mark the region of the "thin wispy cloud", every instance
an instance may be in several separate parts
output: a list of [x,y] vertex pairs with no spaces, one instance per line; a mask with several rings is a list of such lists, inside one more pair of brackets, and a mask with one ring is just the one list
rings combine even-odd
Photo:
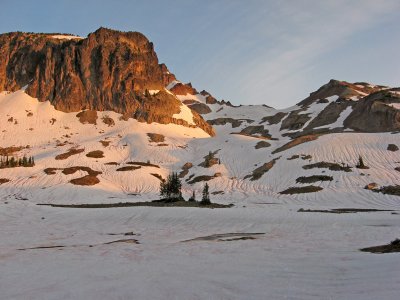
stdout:
[[[0,32],[16,30],[46,32],[67,32],[85,35],[101,26],[105,26],[121,30],[135,30],[143,32],[154,43],[161,62],[165,62],[181,81],[190,81],[199,89],[207,89],[216,96],[240,104],[256,104],[263,103],[277,107],[291,106],[332,78],[353,81],[372,81],[379,84],[400,85],[400,61],[396,49],[400,49],[400,29],[398,22],[399,0],[354,0],[314,1],[218,0],[198,1],[192,0],[150,1],[128,0],[112,1],[108,0],[66,1],[38,0],[34,2],[21,0],[19,6],[26,8],[22,11],[11,0],[5,0],[0,15]],[[35,16],[25,12],[36,11]]]

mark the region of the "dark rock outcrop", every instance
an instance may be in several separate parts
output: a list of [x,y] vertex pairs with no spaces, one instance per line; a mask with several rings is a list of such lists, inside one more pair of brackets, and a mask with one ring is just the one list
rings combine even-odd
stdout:
[[229,123],[233,126],[231,127],[234,128],[241,126],[242,122],[246,122],[250,124],[254,122],[254,120],[248,119],[242,119],[224,118],[216,118],[218,119],[207,120],[208,123],[212,125],[225,125]]
[[170,90],[170,91],[177,95],[185,95],[189,94],[192,95],[196,95],[197,93],[196,89],[193,88],[191,84],[191,83],[184,84],[182,83],[176,83]]
[[400,110],[393,107],[393,103],[400,103],[400,98],[389,92],[391,91],[380,91],[373,93],[358,101],[354,107],[353,112],[348,116],[344,122],[345,127],[353,129],[356,131],[367,132],[387,132],[400,130]]
[[[170,94],[164,90],[165,85],[175,79],[164,64],[159,64],[153,45],[143,34],[136,32],[122,32],[104,28],[100,28],[83,39],[61,39],[53,38],[51,34],[41,34],[14,32],[0,35],[0,90],[15,91],[27,85],[25,92],[41,101],[49,101],[59,110],[66,112],[77,112],[83,110],[104,111],[110,110],[123,114],[125,118],[133,117],[143,122],[156,122],[165,124],[172,123],[189,126],[186,121],[174,119],[172,115],[179,112],[181,103],[174,95]],[[199,123],[200,127],[210,134],[214,134],[211,126],[203,120]],[[151,95],[146,90],[161,90],[155,95]],[[197,121],[202,118],[197,116]]]
[[207,114],[213,111],[206,105],[207,104],[197,102],[199,103],[196,103],[189,105],[189,108],[193,111],[197,112],[199,114]]

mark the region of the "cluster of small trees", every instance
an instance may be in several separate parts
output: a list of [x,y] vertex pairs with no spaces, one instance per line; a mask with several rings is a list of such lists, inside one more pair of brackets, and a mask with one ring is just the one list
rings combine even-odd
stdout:
[[31,167],[35,165],[34,158],[33,156],[27,157],[25,156],[21,158],[9,157],[10,156],[2,157],[4,156],[0,157],[0,168],[5,168],[24,167]]
[[[181,190],[182,184],[180,179],[177,173],[173,172],[168,176],[166,181],[161,182],[160,187],[160,194],[161,198],[170,201],[184,201]],[[200,203],[202,205],[207,205],[211,204],[209,192],[209,187],[207,183],[206,183],[203,189],[202,196]],[[196,202],[196,196],[194,190],[192,195],[188,201],[191,202]]]

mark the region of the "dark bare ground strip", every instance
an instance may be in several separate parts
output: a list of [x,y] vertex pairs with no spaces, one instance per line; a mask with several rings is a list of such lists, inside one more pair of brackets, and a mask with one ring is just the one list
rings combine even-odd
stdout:
[[224,204],[211,203],[210,205],[202,205],[198,202],[181,201],[171,202],[165,202],[158,200],[150,202],[129,202],[109,203],[87,204],[38,204],[36,205],[47,206],[65,208],[107,208],[130,207],[187,207],[210,208],[229,208],[233,206],[233,204],[226,205]]
[[91,247],[103,245],[108,245],[118,243],[123,243],[140,244],[138,240],[134,239],[120,239],[118,240],[112,241],[98,244],[92,245],[93,244],[85,245],[63,245],[45,246],[41,246],[26,248],[22,248],[16,250],[22,251],[29,250],[51,249],[61,249],[66,248],[85,247]]
[[207,236],[199,237],[192,239],[182,241],[182,242],[199,241],[231,241],[238,240],[255,239],[254,235],[255,236],[259,235],[263,235],[266,233],[226,233],[222,234],[215,234]]
[[386,245],[382,245],[371,247],[363,248],[359,250],[363,252],[368,252],[378,254],[391,253],[400,252],[400,239],[397,239],[393,241]]
[[367,209],[347,208],[341,208],[326,210],[321,210],[303,209],[301,208],[297,211],[300,212],[308,212],[327,213],[332,213],[337,214],[348,213],[367,212],[391,212],[394,210],[390,210],[372,209]]

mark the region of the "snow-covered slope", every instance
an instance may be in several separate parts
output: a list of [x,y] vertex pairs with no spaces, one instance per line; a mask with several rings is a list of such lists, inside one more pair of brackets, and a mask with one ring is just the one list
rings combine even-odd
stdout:
[[[400,203],[398,197],[365,190],[364,185],[374,182],[381,186],[399,184],[400,153],[387,150],[388,144],[399,144],[399,133],[376,133],[342,132],[326,134],[282,151],[282,146],[297,139],[288,135],[298,133],[302,129],[280,130],[286,118],[302,118],[305,113],[314,118],[336,98],[329,99],[329,103],[316,103],[303,108],[298,105],[282,111],[264,106],[247,106],[235,107],[219,103],[207,104],[213,110],[204,116],[207,120],[230,119],[215,122],[216,137],[211,137],[201,129],[170,124],[142,123],[132,119],[125,120],[114,111],[97,112],[96,124],[81,122],[77,114],[57,111],[49,102],[39,102],[21,90],[13,93],[1,92],[0,97],[0,150],[22,147],[14,156],[34,156],[36,166],[0,169],[0,177],[11,180],[0,185],[0,298],[11,299],[308,299],[397,299],[399,292],[398,254],[379,255],[360,252],[359,248],[388,243],[398,236]],[[193,165],[183,177],[183,193],[186,198],[194,191],[199,195],[205,181],[189,184],[197,176],[208,175],[212,202],[236,204],[233,208],[217,209],[134,207],[99,209],[56,208],[36,205],[42,203],[62,204],[132,202],[157,199],[160,181],[156,176],[166,177],[170,171],[180,172],[186,162]],[[330,175],[334,180],[312,183],[324,189],[314,193],[283,195],[278,193],[288,188],[305,186],[295,181],[298,177],[311,175]],[[86,171],[64,174],[63,169],[78,166],[101,172],[98,183],[91,186],[74,185],[70,181],[87,175]],[[324,210],[343,207],[391,210],[341,214],[299,212],[299,208]],[[306,165],[324,161],[352,166],[351,172],[302,168]],[[344,128],[343,122],[353,108],[349,105],[328,128]],[[208,168],[200,165],[211,150],[221,162]],[[273,160],[273,167],[256,179],[253,172]],[[178,116],[190,122],[190,112],[184,103]],[[360,154],[369,169],[365,170],[354,168]],[[82,151],[61,160],[55,157],[69,152],[71,148]],[[117,170],[135,165],[138,161],[142,168],[126,171]],[[103,152],[94,158],[85,156],[96,149]]]
[[[3,92],[0,96],[0,144],[2,148],[13,147],[25,147],[13,155],[18,156],[34,156],[36,166],[0,169],[0,177],[11,180],[1,185],[0,194],[6,198],[12,195],[43,203],[106,202],[141,199],[157,199],[160,181],[155,175],[165,178],[172,171],[181,172],[185,163],[193,164],[183,179],[184,197],[190,195],[193,191],[200,192],[205,181],[190,182],[198,176],[211,176],[208,182],[216,200],[226,202],[256,202],[266,197],[276,198],[280,202],[299,202],[310,201],[323,203],[327,201],[344,205],[351,205],[366,198],[382,201],[395,201],[393,196],[387,196],[363,189],[366,184],[373,182],[383,186],[398,184],[399,172],[394,169],[399,166],[399,152],[387,151],[388,144],[399,144],[398,134],[384,133],[335,133],[319,136],[316,140],[297,145],[284,151],[278,149],[293,140],[287,134],[297,130],[279,130],[290,112],[300,109],[295,107],[280,111],[264,106],[244,106],[236,107],[218,104],[209,104],[212,112],[203,116],[209,120],[229,118],[240,121],[236,124],[214,125],[217,133],[213,138],[199,128],[191,128],[172,124],[142,123],[133,119],[123,120],[119,114],[112,112],[98,112],[96,124],[83,124],[74,113],[64,113],[56,110],[47,102],[39,102],[21,90],[13,93]],[[288,188],[302,185],[295,182],[299,176],[321,175],[333,175],[333,181],[315,183],[324,189],[317,193],[284,196],[278,193]],[[62,174],[62,168],[84,166],[100,172],[98,184],[91,186],[79,186],[69,183],[72,179],[84,176],[85,172],[81,171],[68,175]],[[348,165],[353,167],[351,172],[333,171],[326,169],[302,169],[304,165],[319,162],[328,162]],[[336,98],[332,97],[325,103],[315,103],[297,114],[305,114],[311,117],[304,127]],[[204,158],[211,150],[220,162],[208,168],[201,166]],[[275,164],[255,180],[251,176],[254,170],[274,160]],[[120,167],[129,166],[129,162],[152,163],[135,170],[117,171]],[[182,104],[181,113],[174,116],[190,122],[192,115],[186,105]],[[326,127],[343,128],[343,118],[351,112],[348,106],[335,123]],[[84,150],[63,160],[57,160],[55,156],[68,152],[71,148]],[[280,121],[270,125],[264,118],[278,113],[286,114]],[[354,168],[360,155],[371,169],[365,170]],[[164,141],[152,142],[147,133],[155,133],[164,136]],[[92,158],[85,155],[93,151],[103,151],[103,158]],[[60,168],[53,175],[43,171],[47,168]],[[288,159],[295,155],[307,156],[306,160],[300,158]],[[102,119],[112,118],[114,124],[109,124]],[[254,132],[248,131],[250,126],[257,127]],[[271,146],[256,147],[264,142]],[[257,131],[260,127],[268,133]]]

